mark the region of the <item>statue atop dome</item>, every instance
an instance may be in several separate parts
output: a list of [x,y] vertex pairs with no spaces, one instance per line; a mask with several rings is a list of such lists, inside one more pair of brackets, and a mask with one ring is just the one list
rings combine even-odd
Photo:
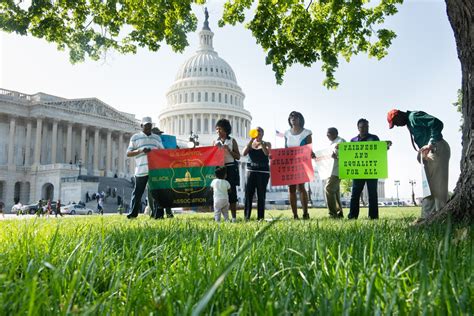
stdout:
[[208,19],[209,18],[209,14],[207,8],[208,7],[205,7],[204,16],[205,14],[205,19],[203,27],[203,30],[208,30],[210,31]]

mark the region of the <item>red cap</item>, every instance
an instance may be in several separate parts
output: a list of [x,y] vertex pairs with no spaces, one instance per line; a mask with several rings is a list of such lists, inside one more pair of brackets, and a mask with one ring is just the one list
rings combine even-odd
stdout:
[[389,111],[387,115],[387,120],[389,124],[389,128],[392,129],[394,125],[394,121],[393,123],[394,118],[398,115],[400,111],[397,109],[393,109]]

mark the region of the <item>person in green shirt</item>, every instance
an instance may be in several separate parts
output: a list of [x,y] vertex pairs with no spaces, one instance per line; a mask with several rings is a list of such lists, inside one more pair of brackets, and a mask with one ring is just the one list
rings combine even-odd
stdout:
[[393,128],[393,126],[407,126],[410,133],[413,147],[418,153],[418,162],[422,159],[431,194],[423,199],[421,217],[426,218],[430,213],[438,211],[446,204],[448,197],[448,180],[449,170],[450,148],[448,143],[444,140],[441,132],[443,128],[443,123],[438,119],[422,111],[408,111],[404,112],[393,108],[387,115],[387,120],[389,124],[389,128]]

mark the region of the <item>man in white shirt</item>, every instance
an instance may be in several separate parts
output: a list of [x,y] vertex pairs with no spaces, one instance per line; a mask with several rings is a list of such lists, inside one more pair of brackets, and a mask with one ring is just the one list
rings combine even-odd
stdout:
[[331,175],[326,181],[325,190],[326,200],[329,213],[330,218],[343,218],[343,213],[342,206],[340,198],[340,183],[338,163],[338,151],[337,144],[345,141],[344,139],[338,136],[338,130],[334,127],[330,127],[327,131],[327,136],[330,142],[330,145],[333,149],[332,158],[334,159],[334,163]]
[[130,212],[127,216],[128,219],[136,218],[141,210],[141,200],[147,184],[148,178],[148,166],[147,153],[153,149],[163,149],[162,142],[160,136],[151,132],[152,128],[152,121],[151,117],[144,117],[141,124],[142,130],[141,132],[135,134],[131,137],[129,146],[127,149],[127,157],[135,157],[136,166],[135,171],[135,187],[132,195]]

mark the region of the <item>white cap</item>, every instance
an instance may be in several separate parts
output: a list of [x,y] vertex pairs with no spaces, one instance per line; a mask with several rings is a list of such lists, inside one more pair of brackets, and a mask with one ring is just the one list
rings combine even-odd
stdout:
[[150,117],[143,117],[141,124],[141,125],[152,124],[152,118]]

